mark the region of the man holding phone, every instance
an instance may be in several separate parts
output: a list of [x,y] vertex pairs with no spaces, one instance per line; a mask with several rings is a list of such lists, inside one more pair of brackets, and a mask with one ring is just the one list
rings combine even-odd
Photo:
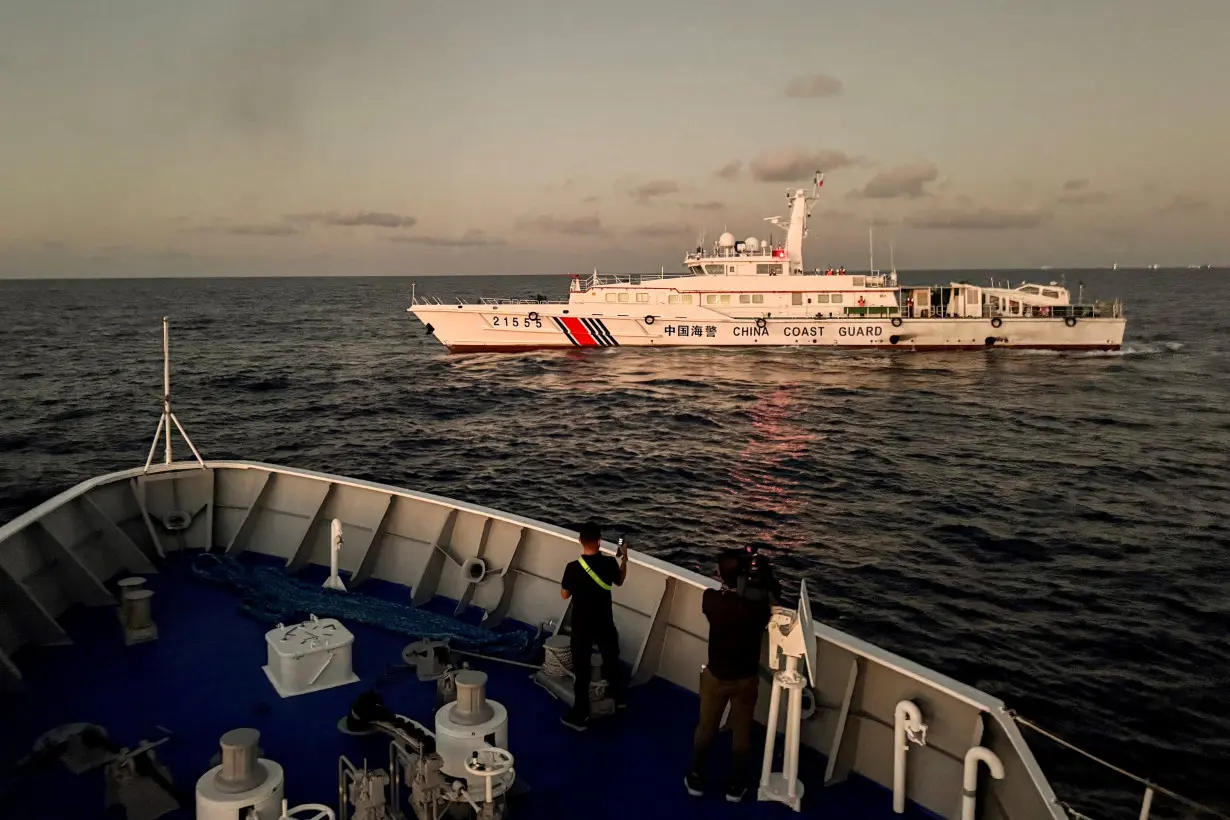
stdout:
[[580,732],[587,728],[590,717],[590,703],[589,692],[591,673],[589,660],[595,643],[602,657],[602,671],[617,709],[625,706],[623,670],[619,657],[618,636],[613,617],[611,589],[624,583],[627,570],[627,549],[621,536],[616,557],[604,555],[600,552],[601,530],[597,523],[587,522],[578,530],[583,555],[566,565],[561,584],[561,598],[572,599],[570,648],[575,678],[575,704],[562,718],[563,724]]

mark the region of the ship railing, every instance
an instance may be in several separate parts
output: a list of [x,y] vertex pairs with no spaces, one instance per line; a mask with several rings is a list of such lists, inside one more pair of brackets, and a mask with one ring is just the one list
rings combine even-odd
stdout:
[[[1185,807],[1189,811],[1188,818],[1210,818],[1214,820],[1230,820],[1230,816],[1224,812],[1201,803],[1115,765],[1081,748],[1059,736],[1022,717],[1010,708],[1007,713],[1016,723],[1070,750],[1107,769],[1144,786],[1138,820],[1151,820],[1154,798],[1159,795],[1176,802]],[[1097,820],[1092,816],[1082,813],[1066,803],[1059,803],[1074,820]]]
[[568,300],[557,300],[521,298],[483,297],[479,301],[480,304],[487,305],[511,305],[534,304],[567,304]]
[[1111,301],[1098,301],[1088,304],[1064,305],[1022,305],[1020,314],[1014,314],[1002,308],[993,308],[985,303],[982,307],[982,318],[1002,317],[1009,318],[1019,316],[1026,318],[1123,318],[1123,305],[1121,299]]
[[467,304],[464,300],[457,298],[448,303],[446,303],[438,297],[430,296],[422,296],[412,295],[412,305],[417,306],[443,306],[447,304]]
[[622,274],[607,274],[595,272],[588,277],[578,279],[578,290],[587,291],[598,285],[637,285],[643,282],[675,278],[689,277],[695,275],[687,272],[669,272],[661,271],[657,273]]
[[678,279],[682,277],[690,277],[695,274],[680,272],[672,272],[668,273],[660,269],[658,273],[595,273],[589,276],[590,286],[597,285],[637,285],[643,282],[652,282],[659,279]]

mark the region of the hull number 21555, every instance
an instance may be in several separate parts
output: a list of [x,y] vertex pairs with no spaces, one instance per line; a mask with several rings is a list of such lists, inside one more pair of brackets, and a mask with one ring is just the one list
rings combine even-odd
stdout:
[[508,316],[491,316],[492,327],[507,327],[542,328],[542,323],[541,318],[533,319],[528,317]]

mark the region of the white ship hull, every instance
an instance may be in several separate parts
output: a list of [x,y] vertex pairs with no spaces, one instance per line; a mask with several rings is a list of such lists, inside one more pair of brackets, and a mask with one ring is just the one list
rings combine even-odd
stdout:
[[1126,321],[1121,317],[1071,318],[1000,317],[994,318],[733,318],[699,310],[695,315],[645,316],[586,314],[562,305],[501,305],[419,305],[409,309],[452,352],[516,352],[555,348],[590,347],[746,347],[787,346],[914,350],[984,350],[992,347],[1053,350],[1119,350],[1122,344]]

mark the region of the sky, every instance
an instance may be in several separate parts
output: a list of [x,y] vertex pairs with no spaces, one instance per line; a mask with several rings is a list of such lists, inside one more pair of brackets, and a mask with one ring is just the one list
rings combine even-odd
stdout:
[[826,172],[805,247],[806,267],[867,267],[869,225],[875,225],[877,268],[886,263],[891,240],[898,269],[1230,264],[1230,48],[1230,3],[1225,0],[1032,0],[899,0],[666,3],[644,0],[409,3],[404,0],[216,0],[193,4],[156,0],[0,0],[0,277],[232,275],[405,275],[680,270],[684,252],[728,229],[740,237],[769,235],[764,217],[788,214],[784,192]]

